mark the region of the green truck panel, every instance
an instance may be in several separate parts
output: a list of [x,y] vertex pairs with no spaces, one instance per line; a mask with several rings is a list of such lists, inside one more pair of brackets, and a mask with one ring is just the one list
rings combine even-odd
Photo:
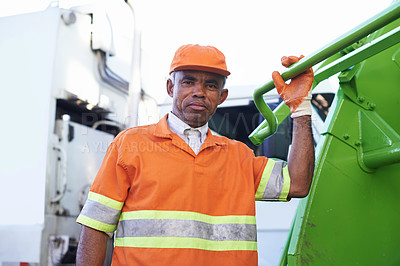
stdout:
[[[340,86],[325,122],[325,129],[316,148],[316,164],[313,183],[308,197],[300,202],[290,235],[281,260],[281,265],[400,265],[400,109],[400,38],[398,34],[400,30],[400,11],[396,18],[364,39],[360,48],[344,50],[328,58],[315,73],[323,73],[326,66],[340,60],[348,62],[345,70],[340,70],[339,80]],[[385,41],[381,42],[372,49],[365,50],[384,37]],[[400,5],[400,1],[394,1],[390,7],[397,9]],[[323,74],[325,78],[336,71],[331,70]],[[379,45],[386,42],[391,44],[383,47]],[[252,136],[261,135],[254,131]],[[345,58],[349,52],[354,55]],[[356,57],[362,54],[362,59]]]

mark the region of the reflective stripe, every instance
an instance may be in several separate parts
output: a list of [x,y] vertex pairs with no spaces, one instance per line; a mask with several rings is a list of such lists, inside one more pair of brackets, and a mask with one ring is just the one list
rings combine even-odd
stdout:
[[215,241],[193,238],[169,237],[128,237],[124,238],[115,238],[115,246],[124,247],[151,248],[181,248],[198,249],[214,251],[246,250],[253,251],[257,251],[257,243],[250,241]]
[[120,222],[116,236],[117,238],[126,237],[185,237],[210,240],[215,241],[257,241],[256,228],[256,224],[211,224],[203,222],[191,220],[159,219],[135,219],[133,220],[125,220]]
[[263,195],[262,199],[271,199],[276,200],[280,197],[283,186],[284,181],[282,173],[282,169],[285,163],[286,162],[280,161],[276,161],[267,185]]
[[[267,163],[267,165],[263,173],[262,179],[260,182],[260,184],[256,194],[256,200],[277,200],[286,201],[290,186],[290,179],[288,170],[286,162],[282,161],[275,161],[271,170]],[[266,184],[264,190],[262,194],[261,198],[258,198],[259,194],[261,194],[261,190],[264,186],[265,182]],[[263,186],[260,185],[262,181]],[[268,172],[270,174],[267,176]]]
[[88,197],[88,199],[98,202],[109,207],[117,210],[121,210],[124,203],[114,200],[103,195],[92,192],[89,192]]
[[189,248],[220,251],[225,250],[256,250],[257,246],[256,244],[257,236],[255,216],[243,215],[213,216],[194,212],[178,211],[158,211],[142,210],[138,211],[124,212],[121,214],[120,221],[116,235],[115,246],[134,247],[161,248]]
[[288,193],[289,195],[290,183],[290,178],[287,164],[282,170],[284,181],[284,183],[281,194],[279,198],[280,201],[287,201]]
[[263,195],[264,193],[273,169],[275,164],[275,161],[271,159],[268,159],[267,163],[264,169],[260,182],[256,192],[255,197],[256,200],[260,200],[263,199]]
[[120,210],[115,209],[107,206],[95,201],[88,199],[85,204],[80,214],[90,218],[91,218],[105,224],[113,225],[117,225],[119,218],[120,214]]
[[220,224],[229,223],[233,224],[237,223],[256,224],[255,216],[247,215],[235,215],[217,216],[213,216],[194,212],[184,211],[160,211],[144,210],[139,211],[123,212],[121,215],[120,220],[143,219],[172,219],[189,220],[193,220],[205,222],[211,224]]
[[89,192],[87,200],[77,220],[78,223],[82,224],[95,229],[106,232],[112,232],[116,229],[123,204],[123,203],[93,192]]
[[116,229],[117,225],[112,225],[106,224],[88,217],[81,214],[80,214],[77,219],[76,222],[82,224],[100,231],[107,232],[114,232]]

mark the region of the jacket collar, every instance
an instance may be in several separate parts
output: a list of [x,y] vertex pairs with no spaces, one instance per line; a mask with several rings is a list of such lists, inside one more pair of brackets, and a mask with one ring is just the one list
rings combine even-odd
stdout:
[[[173,133],[172,133],[168,126],[167,122],[168,114],[165,114],[155,126],[154,131],[151,133],[155,136],[162,138],[166,138],[173,139],[173,136],[177,136]],[[226,139],[215,136],[211,133],[210,129],[208,129],[207,134],[207,136],[202,146],[201,150],[208,147],[216,145],[221,145],[219,146],[225,145],[227,144]]]

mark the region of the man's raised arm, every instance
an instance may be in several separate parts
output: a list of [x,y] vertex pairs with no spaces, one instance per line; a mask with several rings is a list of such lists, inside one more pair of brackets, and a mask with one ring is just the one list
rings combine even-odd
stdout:
[[[272,77],[278,92],[281,97],[290,108],[293,120],[293,128],[292,143],[288,159],[289,174],[291,179],[290,188],[288,198],[299,197],[303,197],[307,196],[311,185],[314,169],[314,146],[311,125],[311,89],[313,81],[313,72],[311,68],[292,79],[290,83],[286,84],[280,75],[277,71],[273,72]],[[283,66],[288,67],[300,60],[303,56],[300,57],[291,56],[287,57],[283,57],[281,61]]]

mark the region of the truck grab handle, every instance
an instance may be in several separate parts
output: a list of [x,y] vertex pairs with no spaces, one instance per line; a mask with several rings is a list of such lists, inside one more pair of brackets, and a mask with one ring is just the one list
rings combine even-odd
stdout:
[[[400,17],[400,1],[395,1],[390,6],[379,13],[328,44],[310,55],[302,59],[280,75],[286,81],[296,76],[333,55],[358,41],[384,26]],[[271,79],[269,82],[258,88],[256,88],[253,94],[254,102],[257,108],[265,119],[249,136],[249,138],[254,145],[259,145],[268,137],[275,133],[279,124],[286,118],[289,113],[289,108],[283,104],[279,106],[272,112],[263,98],[264,94],[275,88],[274,82]]]

